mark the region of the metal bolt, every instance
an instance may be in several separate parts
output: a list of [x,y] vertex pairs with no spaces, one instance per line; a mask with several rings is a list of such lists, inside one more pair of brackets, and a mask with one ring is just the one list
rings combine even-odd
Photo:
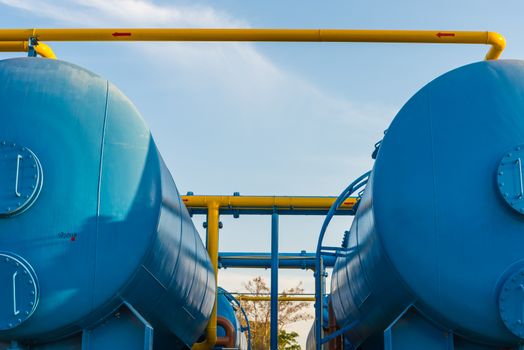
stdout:
[[34,302],[30,302],[29,304],[30,306],[34,306]]
[[27,311],[25,311],[25,315],[28,316],[29,314],[29,312]]
[[502,175],[503,175],[503,172],[501,171],[497,174]]
[[29,284],[33,284],[33,281],[31,280],[28,281]]

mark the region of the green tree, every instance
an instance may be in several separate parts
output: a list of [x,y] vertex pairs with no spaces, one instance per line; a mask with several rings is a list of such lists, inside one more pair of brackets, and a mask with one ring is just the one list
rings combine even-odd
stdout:
[[279,333],[278,340],[278,344],[279,350],[301,350],[301,346],[298,344],[297,339],[299,335],[297,332],[287,332],[284,330],[280,330]]
[[[286,327],[296,322],[313,318],[305,309],[308,305],[308,302],[285,301],[278,302],[278,311],[279,317],[278,321],[279,335],[279,350],[300,350],[301,348],[296,339],[299,335],[295,332],[287,332]],[[270,301],[241,301],[243,307],[250,321],[252,350],[265,350],[269,349],[270,337]],[[261,296],[267,296],[270,290],[265,280],[261,277],[256,277],[244,284],[245,289],[250,295]],[[283,290],[281,295],[303,294],[304,290],[301,282],[293,288]],[[240,316],[239,319],[244,319]]]

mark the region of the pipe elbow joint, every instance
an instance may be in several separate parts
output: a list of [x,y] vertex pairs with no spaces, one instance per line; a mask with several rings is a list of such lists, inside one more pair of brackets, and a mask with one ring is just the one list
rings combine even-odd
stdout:
[[506,41],[504,36],[496,32],[487,32],[486,40],[486,44],[491,45],[491,47],[485,58],[487,60],[495,60],[499,58],[506,46]]

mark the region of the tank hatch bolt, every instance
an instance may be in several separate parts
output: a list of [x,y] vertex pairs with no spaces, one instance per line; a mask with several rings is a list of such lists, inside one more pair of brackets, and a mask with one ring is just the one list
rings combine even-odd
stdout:
[[218,226],[220,230],[221,229],[223,228],[223,223],[220,221]]
[[203,222],[202,226],[203,224],[203,228],[207,229],[208,225],[207,222]]

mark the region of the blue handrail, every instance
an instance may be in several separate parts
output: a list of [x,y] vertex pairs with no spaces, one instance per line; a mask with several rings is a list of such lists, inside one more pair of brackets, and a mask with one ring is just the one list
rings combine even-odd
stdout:
[[[330,208],[321,228],[317,245],[315,260],[315,323],[315,330],[316,350],[321,350],[323,343],[328,341],[332,338],[327,337],[327,340],[322,338],[322,323],[321,325],[323,292],[322,291],[322,281],[324,269],[321,259],[323,252],[323,240],[328,226],[337,210],[344,201],[352,194],[361,188],[366,185],[371,171],[368,171],[359,177],[348,186],[339,196]],[[324,247],[330,250],[332,247]],[[345,331],[349,330],[345,327],[344,326]]]

